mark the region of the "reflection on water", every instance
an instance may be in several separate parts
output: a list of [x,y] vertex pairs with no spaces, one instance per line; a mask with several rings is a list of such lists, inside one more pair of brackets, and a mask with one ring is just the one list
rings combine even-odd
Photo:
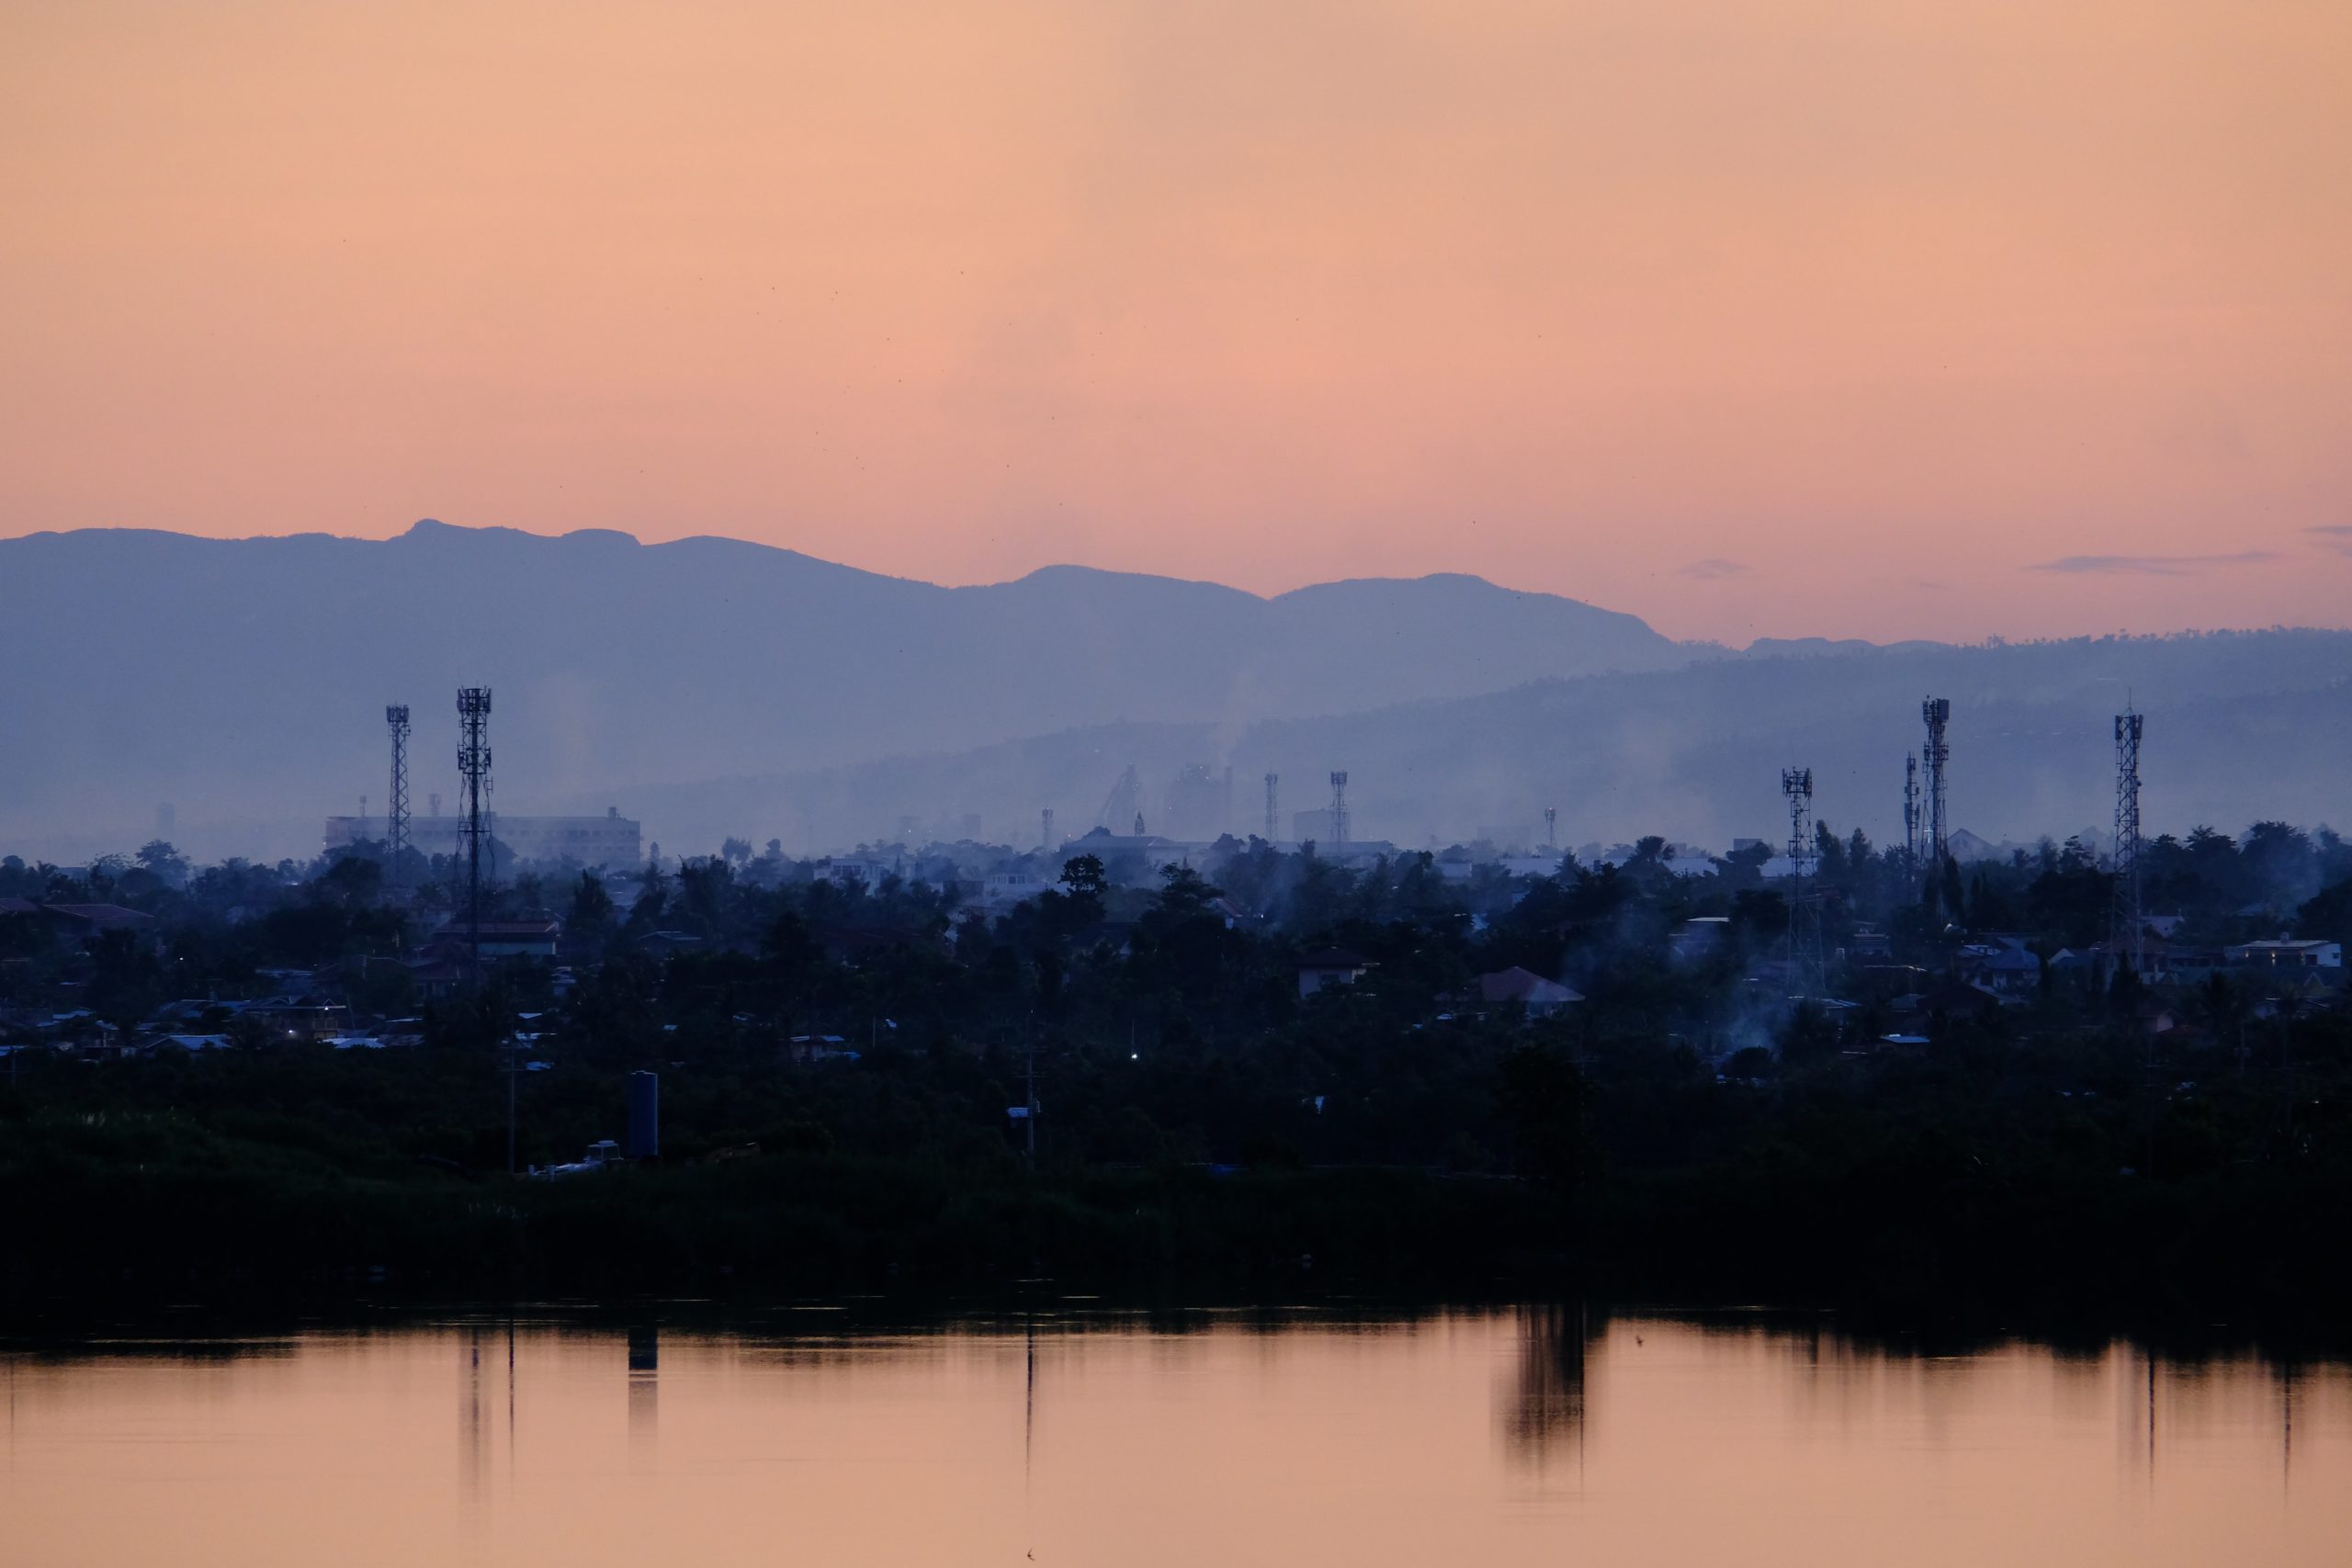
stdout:
[[1862,1563],[2340,1562],[2352,1520],[2352,1378],[2341,1365],[2159,1358],[2128,1344],[2062,1350],[2021,1342],[1943,1354],[1860,1343],[1808,1321],[1635,1316],[1552,1305],[1384,1320],[1313,1314],[1191,1314],[1176,1325],[1093,1310],[890,1331],[851,1328],[839,1313],[803,1308],[724,1333],[652,1318],[616,1330],[542,1317],[191,1347],[119,1342],[69,1355],[9,1352],[0,1560],[29,1563],[593,1562],[1069,1563]]
[[1585,1413],[1585,1375],[1588,1341],[1596,1331],[1587,1307],[1546,1304],[1521,1309],[1518,1319],[1519,1348],[1511,1393],[1504,1401],[1504,1429],[1519,1456],[1541,1466],[1562,1451],[1578,1452]]
[[642,1471],[653,1466],[658,1421],[659,1328],[652,1325],[640,1325],[628,1329],[627,1347],[628,1419],[632,1468]]

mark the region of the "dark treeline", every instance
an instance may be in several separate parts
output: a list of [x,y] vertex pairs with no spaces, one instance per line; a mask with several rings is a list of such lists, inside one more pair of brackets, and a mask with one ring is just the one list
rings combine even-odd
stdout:
[[[2203,964],[2191,980],[2131,974],[2105,958],[2111,878],[2079,842],[1912,878],[1900,856],[1821,829],[1829,994],[1792,1000],[1781,966],[1786,897],[1751,850],[1688,878],[1652,839],[1618,863],[1532,878],[1424,853],[1357,862],[1229,840],[1186,866],[1069,851],[1047,862],[959,848],[901,853],[871,886],[749,846],[619,879],[551,866],[502,876],[491,914],[562,919],[560,959],[496,961],[478,986],[433,984],[434,933],[452,907],[444,868],[386,868],[364,852],[308,865],[188,867],[161,843],[84,874],[0,863],[0,998],[11,1049],[0,1091],[0,1189],[16,1218],[5,1269],[11,1293],[287,1292],[374,1279],[437,1293],[949,1286],[1046,1274],[1126,1283],[1291,1280],[1454,1289],[1573,1277],[1629,1289],[1946,1303],[1968,1298],[2324,1316],[2347,1295],[2335,1218],[2352,1196],[2352,1022],[2328,986]],[[2178,954],[2287,932],[2341,941],[2352,914],[2352,852],[2335,836],[2269,824],[2150,845],[2143,903]],[[627,1074],[662,1075],[661,1162],[551,1182],[505,1179],[509,1084],[521,1165],[549,1165],[619,1132]],[[289,987],[390,1049],[345,1049],[263,1022]],[[2003,997],[1963,984],[1969,952],[2006,932],[2042,962]],[[1583,998],[1545,1012],[1486,999],[1480,978],[1516,969],[1567,984]],[[1025,865],[1053,885],[1001,909],[975,908],[978,877]],[[90,930],[54,909],[99,903],[139,911],[155,923]],[[1034,1169],[1015,1119],[1034,1078],[1040,1115]],[[1303,957],[1357,976],[1302,997]],[[220,1048],[160,1045],[164,1012]],[[1918,976],[1899,997],[1873,976]]]

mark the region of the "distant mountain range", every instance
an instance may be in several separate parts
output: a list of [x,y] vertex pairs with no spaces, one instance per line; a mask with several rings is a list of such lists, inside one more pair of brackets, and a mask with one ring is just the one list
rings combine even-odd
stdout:
[[413,705],[415,808],[435,789],[454,798],[455,688],[491,685],[498,802],[512,812],[583,799],[635,808],[654,784],[831,768],[908,754],[951,752],[1080,726],[1124,722],[1202,724],[1233,736],[1263,720],[1493,692],[1538,678],[1667,669],[1703,656],[1625,615],[1462,576],[1327,583],[1269,599],[1211,584],[1062,567],[995,586],[952,588],[876,575],[777,548],[708,537],[650,546],[603,530],[548,537],[423,522],[390,541],[313,536],[225,541],[119,528],[0,539],[0,730],[13,738],[0,781],[0,844],[68,855],[117,847],[150,833],[159,802],[174,805],[181,840],[199,852],[314,851],[320,817],[384,803],[384,705]]
[[1901,768],[1928,693],[1952,698],[1954,821],[1996,840],[2107,825],[2112,714],[2129,698],[2148,715],[2146,814],[2152,831],[2270,817],[2352,823],[2352,633],[2289,631],[1955,648],[1799,639],[1730,650],[1669,641],[1634,617],[1462,576],[1335,582],[1267,599],[1216,585],[1057,567],[1001,585],[955,589],[879,576],[769,547],[712,538],[650,546],[605,531],[551,538],[425,523],[385,542],[312,536],[225,542],[122,529],[0,540],[0,851],[67,859],[139,843],[169,801],[182,846],[199,855],[315,853],[321,818],[385,799],[384,704],[413,705],[412,801],[456,795],[454,689],[492,685],[497,805],[509,813],[620,807],[673,852],[707,851],[730,834],[807,852],[897,834],[959,830],[969,816],[994,840],[1034,844],[1045,807],[1066,834],[1093,827],[1124,769],[1136,766],[1148,827],[1170,829],[1178,770],[1197,769],[1182,825],[1261,829],[1264,772],[1281,774],[1282,817],[1326,802],[1331,769],[1349,769],[1356,835],[1418,846],[1492,829],[1531,835],[1555,806],[1565,845],[1654,831],[1721,848],[1733,835],[1781,836],[1780,769],[1813,767],[1821,817],[1883,840],[1898,829]]

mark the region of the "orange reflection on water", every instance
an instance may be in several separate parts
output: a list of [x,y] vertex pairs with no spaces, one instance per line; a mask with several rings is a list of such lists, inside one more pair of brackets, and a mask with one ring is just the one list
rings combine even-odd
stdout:
[[2282,1369],[2249,1359],[2176,1366],[2121,1345],[2084,1354],[2019,1344],[1944,1358],[1869,1348],[1815,1328],[1596,1316],[1572,1307],[1366,1324],[1305,1319],[1269,1333],[1238,1318],[1177,1334],[1116,1317],[948,1326],[933,1332],[716,1335],[642,1325],[623,1331],[478,1323],[208,1348],[122,1347],[71,1359],[9,1356],[0,1561],[23,1564],[535,1563],[1117,1564],[1652,1563],[2336,1562],[2352,1529],[2352,1382],[2338,1366]]

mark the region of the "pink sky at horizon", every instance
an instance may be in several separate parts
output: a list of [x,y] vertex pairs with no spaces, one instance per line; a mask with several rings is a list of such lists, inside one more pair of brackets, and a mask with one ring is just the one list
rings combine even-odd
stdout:
[[1210,580],[1266,592],[1336,578],[1460,570],[1635,613],[1675,636],[2013,637],[2352,620],[2352,6],[2305,0],[2132,6],[1733,0],[1671,9],[1619,0],[1158,5],[1106,0],[921,6],[196,6],[0,4],[0,536],[92,525],[389,536],[415,520],[752,538],[875,570],[950,583],[1002,580],[1058,561]]

